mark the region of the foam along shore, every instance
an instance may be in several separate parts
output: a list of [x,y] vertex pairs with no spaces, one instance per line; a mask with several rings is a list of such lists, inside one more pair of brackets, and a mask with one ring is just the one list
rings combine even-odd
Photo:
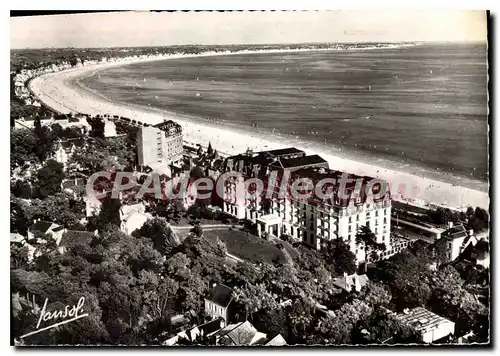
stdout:
[[[428,203],[455,208],[470,206],[489,209],[489,198],[486,189],[486,183],[476,182],[478,186],[483,185],[482,190],[462,186],[456,183],[462,181],[464,185],[472,185],[464,179],[450,176],[449,182],[439,179],[424,177],[399,169],[389,162],[385,162],[374,164],[351,157],[347,153],[303,144],[296,144],[286,139],[263,134],[258,137],[254,133],[236,128],[230,128],[185,115],[152,108],[114,102],[80,84],[77,79],[107,68],[132,63],[161,60],[170,58],[191,57],[196,55],[174,55],[167,57],[153,57],[95,64],[43,75],[30,81],[29,88],[39,100],[56,111],[65,113],[76,112],[90,114],[108,114],[126,117],[150,124],[161,123],[165,118],[174,120],[183,126],[184,140],[207,146],[209,141],[216,150],[229,154],[243,153],[248,149],[256,151],[286,147],[292,145],[311,154],[318,154],[327,160],[332,169],[384,179],[390,183],[393,196],[400,186],[403,201],[409,199],[421,206]],[[196,56],[217,55],[226,55],[230,53],[204,54]],[[244,51],[249,54],[263,51]],[[278,50],[269,50],[268,52],[287,52]]]

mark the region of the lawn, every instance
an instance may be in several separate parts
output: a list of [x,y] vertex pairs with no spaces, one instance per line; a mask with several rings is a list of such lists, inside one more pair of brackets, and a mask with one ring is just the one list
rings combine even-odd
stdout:
[[204,231],[204,236],[214,240],[218,237],[221,241],[225,242],[228,252],[231,254],[254,263],[266,262],[272,264],[276,262],[284,264],[286,263],[286,259],[282,252],[272,243],[258,237],[239,230],[214,230]]

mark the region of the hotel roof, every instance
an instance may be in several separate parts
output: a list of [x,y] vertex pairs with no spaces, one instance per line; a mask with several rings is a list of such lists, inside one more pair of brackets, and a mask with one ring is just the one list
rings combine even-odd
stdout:
[[318,155],[313,155],[307,156],[286,159],[282,159],[269,165],[275,167],[285,168],[304,167],[312,165],[323,164],[328,165],[327,161]]
[[[311,180],[314,185],[322,180],[327,178],[335,180],[335,184],[333,187],[333,198],[335,198],[335,205],[348,206],[351,200],[356,204],[364,203],[366,201],[367,197],[365,190],[366,185],[375,178],[367,176],[360,176],[340,171],[337,171],[322,167],[305,167],[292,172],[290,177],[291,181],[301,178],[307,178]],[[343,199],[338,198],[338,191],[340,187],[339,180],[343,175],[350,180],[346,182],[344,189],[347,196]],[[354,196],[356,187],[356,183],[359,179],[362,181],[359,198]],[[378,197],[377,195],[377,201],[381,201],[387,198],[390,194],[388,185],[386,185],[386,191],[385,195]],[[383,183],[388,183],[379,179],[375,182],[382,183],[378,185],[380,190],[384,188]],[[373,184],[372,190],[376,193],[377,184]],[[313,194],[312,198],[318,202],[321,200]],[[326,182],[323,189],[326,189],[328,185],[333,185]],[[324,198],[328,201],[331,201],[331,198]],[[326,194],[326,191],[322,192]]]
[[291,147],[287,148],[279,149],[264,151],[258,152],[258,154],[270,154],[274,156],[279,156],[293,154],[298,154],[300,153],[305,154],[305,152],[294,147]]

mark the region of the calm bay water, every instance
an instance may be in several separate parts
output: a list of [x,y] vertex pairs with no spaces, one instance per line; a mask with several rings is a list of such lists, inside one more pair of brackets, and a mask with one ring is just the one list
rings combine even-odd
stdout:
[[265,130],[328,146],[398,162],[438,170],[485,181],[488,173],[487,78],[487,52],[485,45],[432,44],[405,48],[362,51],[339,51],[277,54],[250,54],[179,59],[137,64],[104,70],[81,80],[84,85],[99,92],[113,100],[154,107],[213,120],[218,124],[231,124],[254,130]]

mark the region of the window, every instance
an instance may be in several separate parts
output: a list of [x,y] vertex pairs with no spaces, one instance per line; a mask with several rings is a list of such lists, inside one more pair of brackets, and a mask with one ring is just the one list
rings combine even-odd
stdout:
[[349,217],[349,223],[353,222],[352,221],[352,217]]
[[348,227],[348,232],[351,232],[352,231],[352,227],[350,224]]

